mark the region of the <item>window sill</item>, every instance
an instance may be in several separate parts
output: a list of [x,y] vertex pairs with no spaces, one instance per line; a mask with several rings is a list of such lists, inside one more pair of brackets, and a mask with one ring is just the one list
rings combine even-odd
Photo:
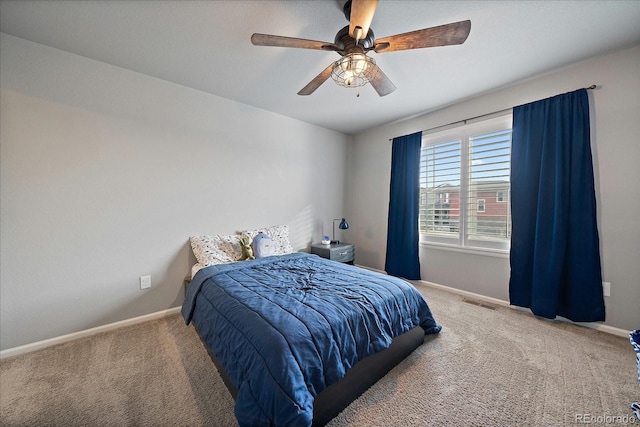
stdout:
[[448,251],[462,253],[502,258],[509,258],[510,250],[496,249],[476,247],[464,247],[457,245],[447,244],[443,243],[427,242],[423,241],[419,243],[420,247],[438,250]]

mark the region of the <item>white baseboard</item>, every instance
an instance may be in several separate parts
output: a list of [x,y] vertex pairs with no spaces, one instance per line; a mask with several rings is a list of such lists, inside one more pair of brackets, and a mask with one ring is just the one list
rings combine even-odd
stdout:
[[137,317],[116,322],[100,326],[53,338],[4,350],[0,351],[0,359],[19,355],[38,350],[55,345],[104,332],[110,331],[124,327],[134,325],[140,323],[165,317],[180,312],[181,307],[176,307],[160,311]]
[[510,303],[507,301],[483,295],[446,286],[431,282],[420,280],[421,283],[427,286],[443,290],[452,293],[482,301],[491,303],[495,305],[503,306],[507,307],[511,307]]
[[[507,301],[482,295],[434,283],[421,280],[420,282],[428,286],[467,297],[505,307],[526,312],[533,315],[530,309],[512,305]],[[595,322],[575,322],[560,316],[550,321],[561,321],[571,323],[579,326],[583,326],[614,335],[628,338],[630,331]]]

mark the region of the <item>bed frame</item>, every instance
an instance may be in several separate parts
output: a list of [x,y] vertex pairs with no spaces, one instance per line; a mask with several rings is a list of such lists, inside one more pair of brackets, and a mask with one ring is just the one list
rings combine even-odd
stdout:
[[[424,342],[425,336],[424,331],[421,327],[417,327],[395,338],[387,349],[364,358],[353,366],[340,381],[326,388],[317,395],[314,400],[313,420],[312,426],[323,426],[336,416],[355,400]],[[202,342],[221,376],[232,397],[236,399],[238,391],[231,381],[228,374],[212,351]]]

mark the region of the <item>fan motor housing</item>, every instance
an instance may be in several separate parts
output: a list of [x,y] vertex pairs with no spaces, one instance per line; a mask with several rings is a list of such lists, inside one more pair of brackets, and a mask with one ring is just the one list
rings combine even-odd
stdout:
[[349,35],[349,25],[347,25],[338,32],[335,37],[334,43],[340,51],[344,51],[345,53],[349,53],[353,51],[360,51],[366,49],[371,49],[374,44],[374,34],[371,28],[369,29],[366,37],[360,40],[356,44],[356,40]]

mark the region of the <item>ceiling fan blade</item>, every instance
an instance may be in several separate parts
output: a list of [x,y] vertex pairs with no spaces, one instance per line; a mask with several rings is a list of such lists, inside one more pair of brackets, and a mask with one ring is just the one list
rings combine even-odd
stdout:
[[378,0],[352,0],[350,15],[349,35],[355,39],[360,40],[366,38],[369,28],[377,7]]
[[454,45],[464,43],[470,32],[471,24],[471,20],[462,21],[429,28],[387,37],[375,40],[374,44],[376,53],[383,53],[402,50],[425,48],[430,47]]
[[396,86],[391,81],[382,71],[376,64],[377,72],[374,78],[370,82],[378,94],[382,97],[387,95],[391,93],[396,90]]
[[310,95],[322,84],[331,76],[333,66],[333,62],[319,74],[310,82],[302,89],[298,93],[298,95]]
[[284,47],[321,50],[337,50],[337,46],[333,43],[296,38],[264,34],[254,33],[251,37],[252,44],[258,46],[267,46]]

